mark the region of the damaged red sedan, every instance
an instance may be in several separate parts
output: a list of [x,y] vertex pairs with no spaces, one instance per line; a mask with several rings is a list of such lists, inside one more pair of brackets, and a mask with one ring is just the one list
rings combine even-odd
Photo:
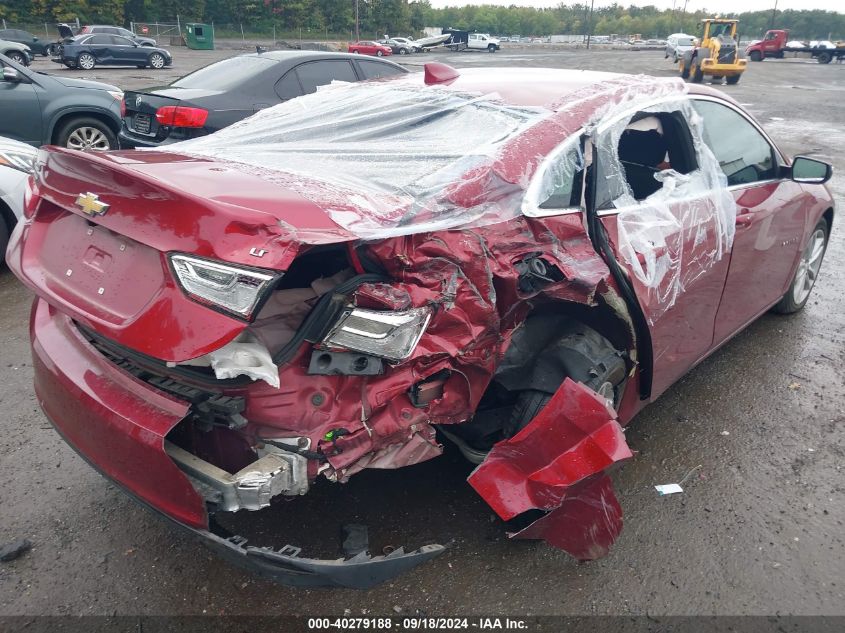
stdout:
[[631,456],[622,427],[677,379],[767,310],[794,313],[806,304],[822,261],[833,217],[829,165],[809,158],[788,159],[740,106],[717,90],[647,77],[546,69],[455,69],[430,63],[424,73],[358,84],[339,84],[263,111],[214,135],[150,151],[84,154],[53,147],[42,149],[6,259],[14,273],[37,294],[30,317],[36,393],[46,415],[73,448],[136,498],[198,534],[225,557],[289,584],[370,587],[443,552],[439,544],[372,557],[366,550],[333,561],[306,557],[297,546],[255,546],[221,528],[217,518],[236,511],[250,512],[307,492],[319,477],[341,485],[364,469],[393,469],[436,458],[450,441],[476,466],[468,482],[503,520],[524,519],[512,538],[542,539],[584,561],[604,555],[622,528],[621,510],[607,472]]

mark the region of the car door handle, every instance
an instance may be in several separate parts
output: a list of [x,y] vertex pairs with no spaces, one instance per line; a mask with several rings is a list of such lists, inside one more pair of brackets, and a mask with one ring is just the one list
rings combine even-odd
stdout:
[[753,223],[754,219],[754,214],[747,209],[741,209],[736,218],[735,223],[737,227],[745,227],[749,226]]

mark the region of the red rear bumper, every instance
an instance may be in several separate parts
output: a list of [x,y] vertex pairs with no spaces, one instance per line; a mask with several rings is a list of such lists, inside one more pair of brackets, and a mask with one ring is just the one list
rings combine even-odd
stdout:
[[163,438],[187,413],[188,405],[159,393],[115,366],[84,340],[70,319],[40,299],[35,299],[30,322],[33,357],[35,390],[42,409],[65,440],[97,469],[142,500],[176,521],[195,528],[207,528],[208,520],[203,502],[186,477],[164,451]]

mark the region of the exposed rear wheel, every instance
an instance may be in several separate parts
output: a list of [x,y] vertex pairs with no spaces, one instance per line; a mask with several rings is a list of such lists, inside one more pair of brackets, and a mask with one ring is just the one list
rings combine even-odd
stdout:
[[733,75],[735,76],[730,76],[726,77],[726,83],[729,85],[734,85],[740,82],[741,75]]
[[823,52],[818,55],[818,62],[822,64],[828,64],[832,60],[832,56],[831,53],[827,52]]
[[91,54],[87,53],[81,53],[77,59],[77,66],[81,69],[86,70],[90,70],[94,68],[96,63],[95,58]]
[[756,50],[751,52],[749,56],[750,60],[754,62],[758,62],[762,61],[763,57],[761,52]]
[[104,151],[118,148],[117,138],[112,130],[105,124],[99,120],[87,117],[71,119],[61,128],[56,136],[56,144],[68,148],[83,151]]
[[784,314],[794,313],[802,309],[808,300],[819,272],[826,249],[829,235],[829,228],[825,219],[821,219],[811,234],[803,252],[789,289],[782,299],[772,308],[773,312]]

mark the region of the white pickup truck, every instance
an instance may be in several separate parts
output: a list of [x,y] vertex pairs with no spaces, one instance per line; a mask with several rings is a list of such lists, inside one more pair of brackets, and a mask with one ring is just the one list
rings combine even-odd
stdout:
[[468,35],[467,47],[468,49],[481,50],[487,50],[492,53],[500,49],[500,43],[499,39],[493,37],[488,34],[478,33],[472,33]]

